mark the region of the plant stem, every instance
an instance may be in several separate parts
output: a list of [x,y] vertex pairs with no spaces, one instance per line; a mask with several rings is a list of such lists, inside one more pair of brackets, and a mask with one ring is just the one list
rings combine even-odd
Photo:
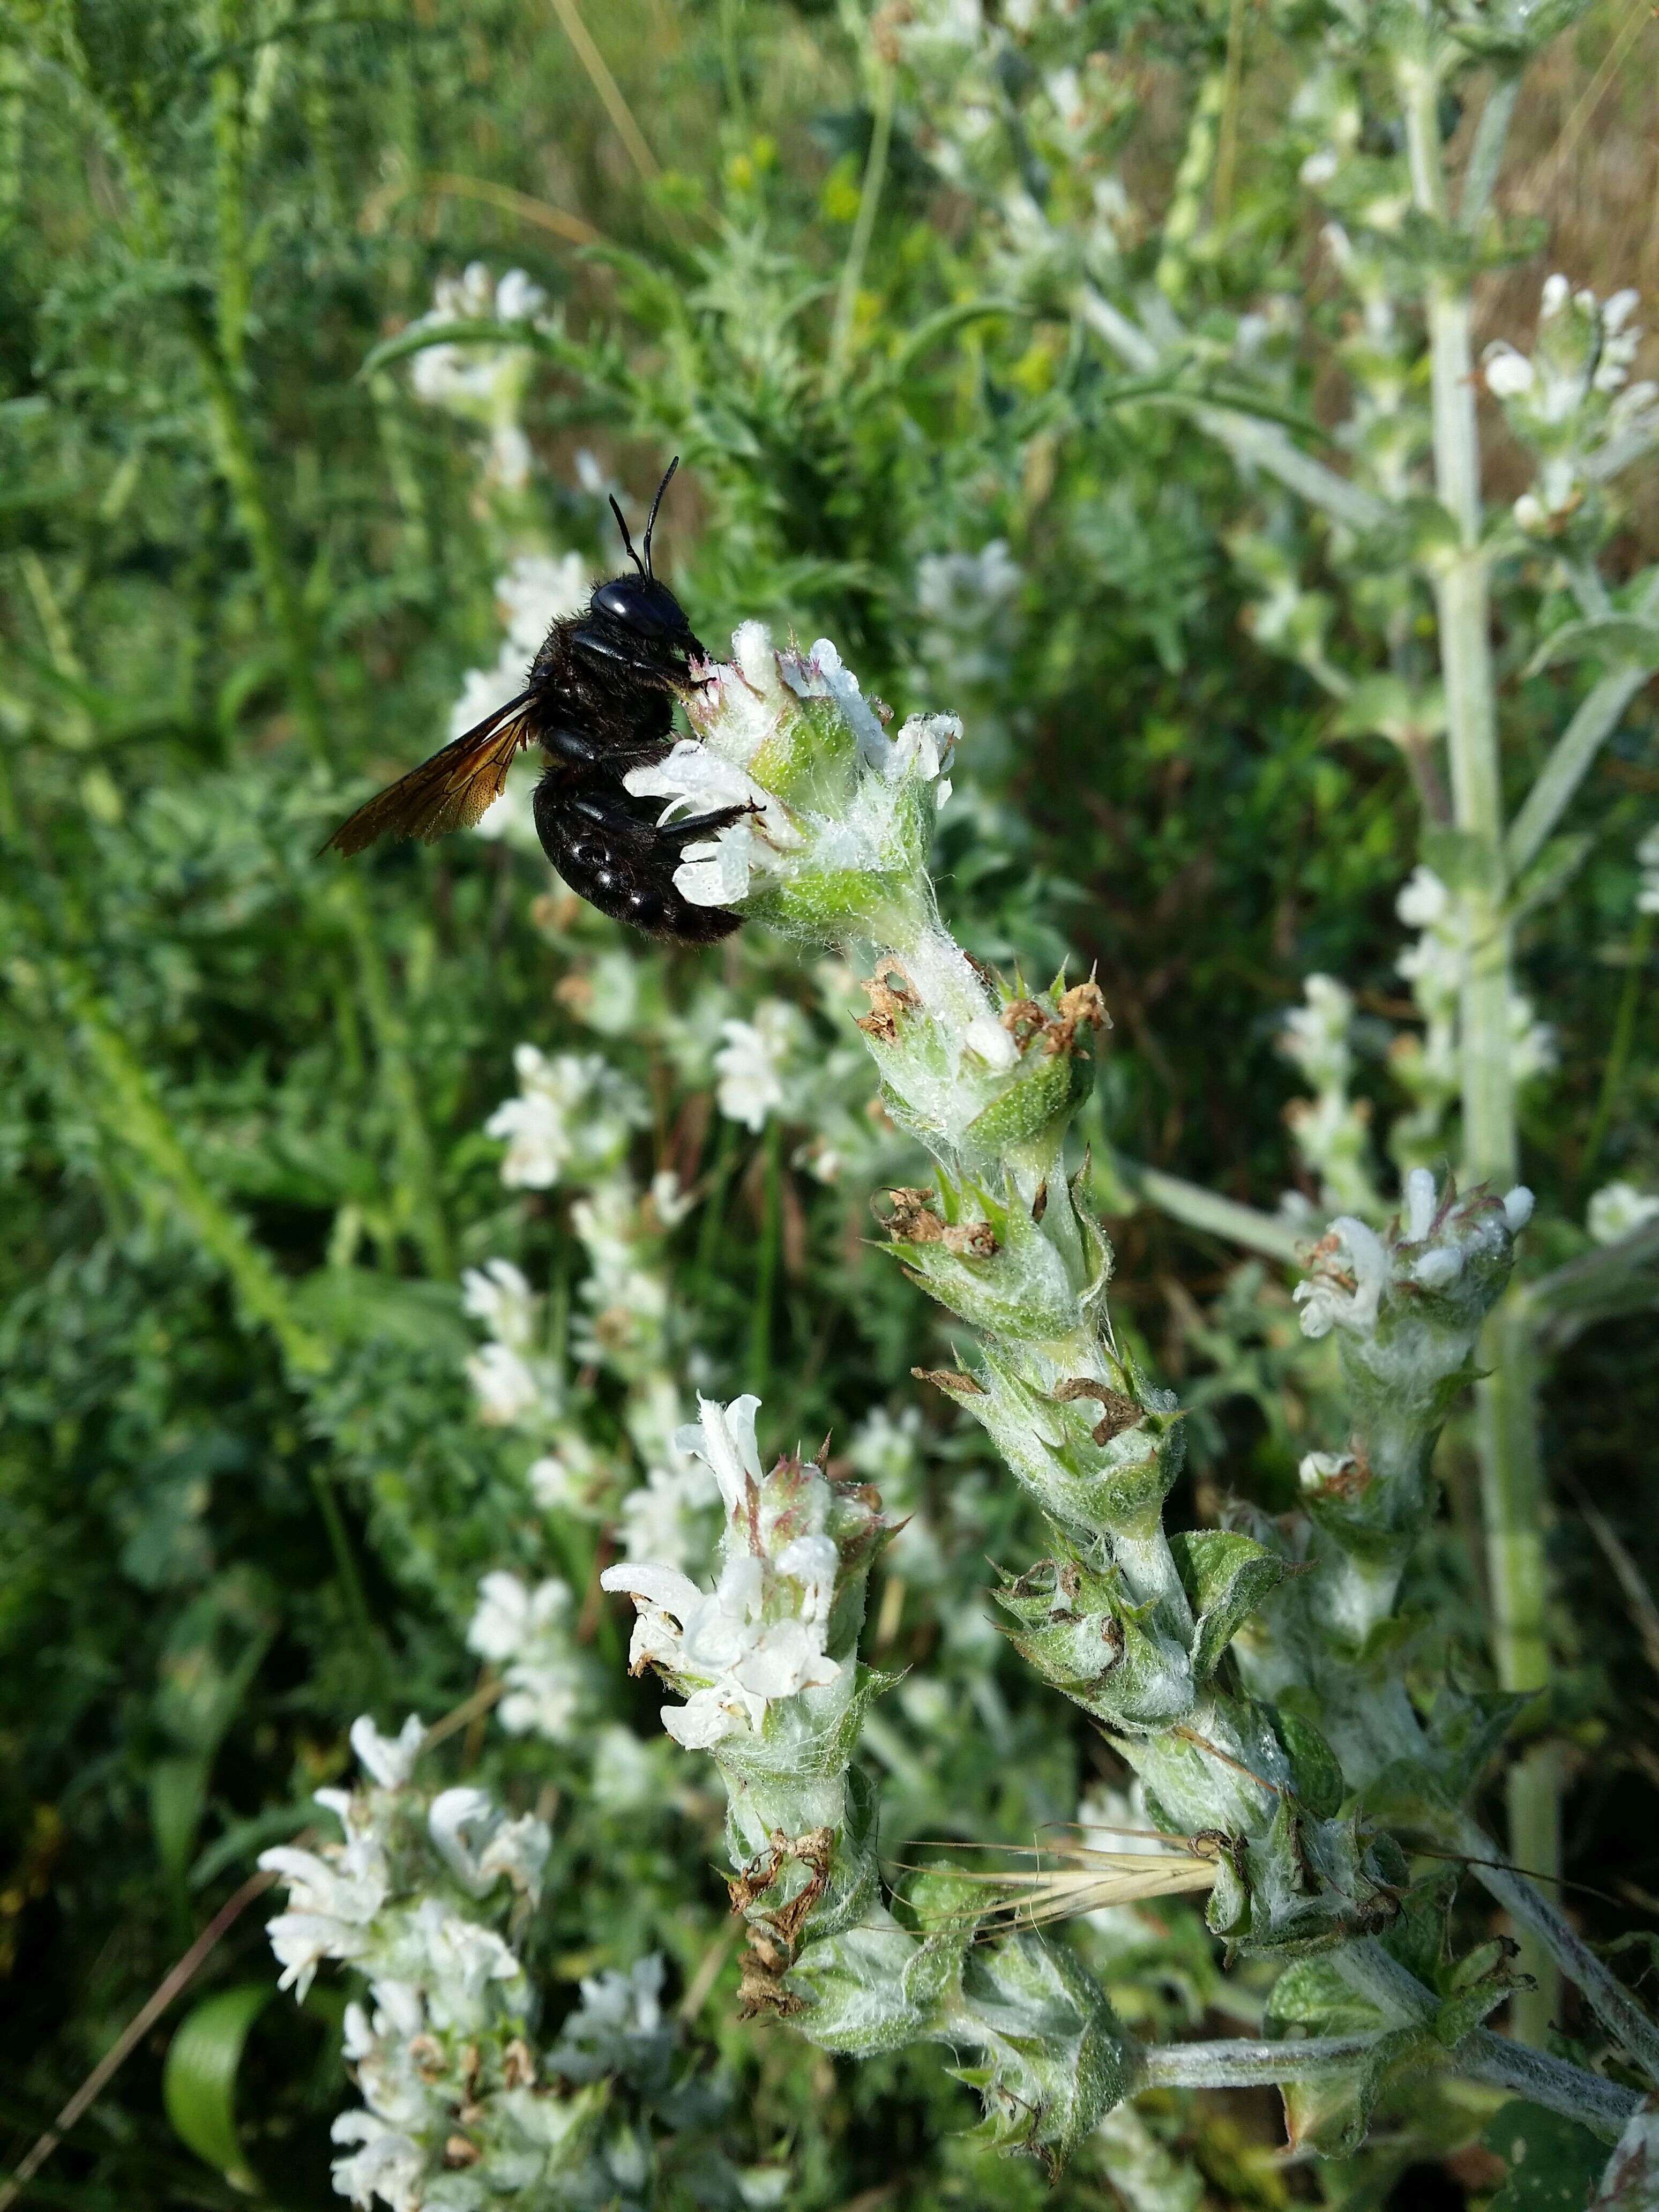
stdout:
[[376,1650],[375,1633],[366,1596],[331,1476],[325,1468],[313,1465],[310,1478],[335,1565],[336,1573],[346,1608],[360,1637],[364,1654]]
[[[1639,2100],[1634,2093],[1583,2069],[1530,2049],[1522,2049],[1479,2027],[1455,2046],[1459,2070],[1581,2122],[1612,2137],[1616,2136]],[[1424,2028],[1431,2028],[1439,2008],[1436,1995],[1372,1937],[1345,1944],[1330,1955],[1346,1980],[1387,2016]]]
[[840,279],[830,349],[830,362],[833,374],[844,368],[851,344],[862,276],[885,176],[896,94],[896,74],[891,67],[878,60],[872,136],[862,179],[859,204]]
[[781,1124],[775,1118],[769,1122],[764,1142],[763,1212],[751,1323],[749,1363],[749,1389],[763,1399],[769,1382],[772,1334],[781,1219]]
[[246,1318],[273,1331],[285,1363],[302,1375],[317,1375],[330,1365],[329,1348],[295,1313],[286,1284],[234,1215],[204,1182],[155,1094],[150,1079],[124,1038],[109,1023],[83,980],[65,973],[65,994],[79,1024],[88,1055],[104,1084],[103,1117],[112,1133],[142,1154],[167,1188],[203,1245],[224,1269]]
[[1279,2040],[1242,2038],[1167,2045],[1144,2049],[1138,2056],[1138,2085],[1144,2087],[1238,2087],[1272,2086],[1332,2069],[1346,2069],[1366,2056],[1384,2039],[1381,2033]]
[[1470,1857],[1473,1872],[1517,1924],[1528,1928],[1583,1995],[1601,2024],[1650,2078],[1659,2082],[1659,2027],[1574,1929],[1556,1905],[1517,1869],[1498,1862],[1492,1843],[1472,1819],[1465,1819],[1459,1832],[1459,1841]]
[[[1491,644],[1488,560],[1481,542],[1480,469],[1468,283],[1437,271],[1428,294],[1434,470],[1438,497],[1456,526],[1459,544],[1434,573],[1455,823],[1468,842],[1468,859],[1460,886],[1468,950],[1460,997],[1464,1175],[1503,1188],[1516,1177],[1518,1146],[1509,1035],[1511,985],[1501,781]],[[1497,1671],[1504,1687],[1531,1692],[1547,1686],[1541,1480],[1531,1372],[1536,1352],[1528,1326],[1510,1317],[1515,1293],[1490,1316],[1481,1352],[1487,1372],[1478,1388],[1478,1434]],[[1559,1781],[1550,1751],[1540,1747],[1510,1771],[1508,1844],[1511,1856],[1547,1876],[1559,1873]],[[1447,201],[1438,125],[1439,75],[1423,58],[1402,56],[1398,70],[1414,201],[1420,214],[1443,222]],[[1540,2043],[1559,2004],[1559,1984],[1553,1958],[1530,1930],[1522,1933],[1522,1966],[1537,1984],[1511,2006],[1516,2035]]]
[[1599,1095],[1579,1170],[1580,1185],[1587,1189],[1608,1127],[1632,1042],[1637,1012],[1653,936],[1654,915],[1645,911],[1638,915],[1631,941],[1628,965],[1622,988]]

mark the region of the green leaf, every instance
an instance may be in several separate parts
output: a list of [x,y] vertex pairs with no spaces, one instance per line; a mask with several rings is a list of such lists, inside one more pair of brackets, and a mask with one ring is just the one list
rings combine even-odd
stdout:
[[191,1858],[206,1799],[210,1757],[198,1755],[155,1759],[150,1767],[148,1784],[149,1807],[159,1863],[168,1883],[181,1883]]
[[1407,738],[1428,739],[1442,733],[1445,728],[1446,713],[1443,692],[1440,686],[1415,687],[1390,674],[1360,678],[1346,698],[1332,725],[1334,734],[1359,738],[1378,733],[1397,743]]
[[188,2148],[239,2190],[252,2193],[259,2185],[240,2146],[234,2114],[234,2086],[247,2037],[255,2021],[276,1993],[274,1983],[243,1983],[203,1998],[186,2016],[173,2038],[165,2062],[162,2087],[164,2108],[175,2131]]
[[1195,1675],[1201,1679],[1212,1672],[1226,1646],[1243,1622],[1292,1570],[1291,1565],[1254,1540],[1236,1532],[1209,1530],[1177,1533],[1169,1540],[1182,1583],[1198,1620],[1191,1656]]
[[1552,634],[1536,651],[1525,671],[1529,676],[1564,660],[1593,656],[1613,664],[1634,665],[1646,669],[1659,666],[1659,621],[1617,613],[1567,622]]
[[459,1297],[448,1284],[405,1280],[355,1267],[324,1267],[305,1277],[293,1290],[294,1305],[308,1324],[344,1346],[378,1341],[459,1362],[471,1347],[472,1339],[461,1316]]
[[1568,2118],[1516,2100],[1504,2106],[1483,2132],[1482,2143],[1505,2160],[1510,2169],[1506,2180],[1489,2202],[1488,2212],[1583,2212],[1607,2162],[1607,2147],[1588,2130]]
[[1513,888],[1509,904],[1509,919],[1514,924],[1562,890],[1592,849],[1595,839],[1588,833],[1562,835],[1547,841]]

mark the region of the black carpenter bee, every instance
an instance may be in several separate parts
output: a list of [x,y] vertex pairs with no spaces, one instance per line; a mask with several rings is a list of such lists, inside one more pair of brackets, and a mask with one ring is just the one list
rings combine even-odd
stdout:
[[672,702],[691,690],[690,661],[707,658],[675,596],[652,573],[652,538],[659,507],[678,463],[676,456],[656,491],[640,556],[614,496],[611,502],[635,570],[597,586],[586,612],[555,621],[532,665],[523,692],[365,805],[333,834],[324,848],[353,855],[383,836],[434,838],[474,823],[501,794],[511,763],[521,747],[539,744],[549,762],[532,797],[535,824],[547,856],[569,886],[603,913],[662,939],[687,943],[717,941],[739,927],[742,917],[728,909],[691,904],[676,889],[672,877],[688,841],[727,826],[751,809],[737,805],[659,827],[657,804],[629,794],[623,781],[627,771],[659,763],[672,747]]

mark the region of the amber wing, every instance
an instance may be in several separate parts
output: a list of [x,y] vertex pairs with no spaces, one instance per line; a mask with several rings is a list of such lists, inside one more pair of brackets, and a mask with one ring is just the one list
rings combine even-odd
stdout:
[[351,856],[382,837],[418,837],[428,842],[454,830],[474,825],[503,791],[511,763],[520,749],[533,740],[528,712],[532,695],[526,691],[368,802],[336,830],[322,848]]

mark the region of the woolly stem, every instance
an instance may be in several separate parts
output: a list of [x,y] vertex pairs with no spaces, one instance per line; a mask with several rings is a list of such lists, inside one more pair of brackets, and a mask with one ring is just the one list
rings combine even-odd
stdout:
[[[1434,463],[1437,493],[1456,526],[1459,544],[1435,572],[1455,824],[1469,845],[1462,898],[1468,952],[1461,989],[1462,1143],[1466,1176],[1505,1187],[1516,1174],[1518,1146],[1509,1030],[1511,983],[1501,779],[1491,646],[1488,559],[1481,541],[1480,471],[1468,283],[1437,270],[1427,292]],[[1530,1371],[1534,1352],[1529,1333],[1499,1310],[1490,1319],[1483,1346],[1478,1431],[1496,1669],[1504,1688],[1531,1692],[1547,1688],[1549,1671],[1543,1617],[1546,1578],[1541,1528],[1541,1486]],[[1443,221],[1447,200],[1438,126],[1439,74],[1419,59],[1401,58],[1398,70],[1414,202],[1421,215]],[[1559,1871],[1559,1790],[1553,1761],[1536,1752],[1513,1769],[1508,1787],[1510,1855],[1548,1876]],[[1518,2037],[1541,2043],[1559,2001],[1555,1961],[1529,1931],[1522,1935],[1522,1966],[1536,1985],[1514,2001],[1511,2022]]]

